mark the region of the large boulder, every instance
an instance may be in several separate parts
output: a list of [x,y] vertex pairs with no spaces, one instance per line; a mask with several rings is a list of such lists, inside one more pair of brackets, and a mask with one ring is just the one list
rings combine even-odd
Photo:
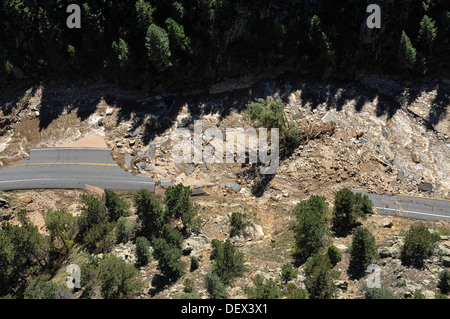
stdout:
[[210,241],[206,236],[202,235],[198,235],[196,236],[192,236],[183,241],[183,243],[182,247],[183,251],[188,253],[190,254],[197,255],[201,252],[210,249]]

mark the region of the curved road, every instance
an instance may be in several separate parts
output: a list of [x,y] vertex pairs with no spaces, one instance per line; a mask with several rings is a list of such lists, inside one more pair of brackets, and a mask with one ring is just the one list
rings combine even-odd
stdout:
[[68,188],[73,189],[82,189],[87,184],[105,189],[122,190],[138,190],[144,188],[152,192],[155,190],[155,182],[146,175],[139,175],[135,176],[119,167],[112,157],[110,149],[92,148],[45,148],[41,149],[32,149],[29,158],[12,167],[0,169],[0,190]]

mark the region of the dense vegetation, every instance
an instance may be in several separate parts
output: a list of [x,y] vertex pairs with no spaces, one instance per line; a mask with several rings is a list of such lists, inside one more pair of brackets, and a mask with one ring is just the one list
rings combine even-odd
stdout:
[[81,9],[81,29],[69,29],[66,25],[68,2],[48,0],[39,1],[13,0],[0,3],[0,87],[21,83],[25,78],[33,81],[57,78],[71,78],[102,77],[144,90],[192,86],[203,86],[228,78],[280,67],[309,69],[321,73],[350,77],[358,70],[394,73],[403,72],[418,75],[448,70],[450,14],[447,0],[406,0],[394,6],[387,4],[382,7],[382,29],[366,29],[365,24],[366,15],[366,2],[322,0],[313,1],[291,0],[287,1],[273,0],[254,1],[220,0],[185,0],[171,1],[149,0],[122,1],[116,0],[86,0],[79,2]]

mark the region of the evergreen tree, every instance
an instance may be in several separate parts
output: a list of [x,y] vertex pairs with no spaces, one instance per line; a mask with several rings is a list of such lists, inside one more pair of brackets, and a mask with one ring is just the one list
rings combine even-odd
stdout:
[[153,66],[158,72],[162,72],[172,66],[171,60],[171,55],[169,44],[169,40],[167,32],[163,29],[152,23],[148,28],[147,33],[145,46],[146,46],[148,56]]
[[374,237],[367,228],[359,227],[354,231],[351,249],[351,259],[349,268],[352,273],[356,276],[361,275],[373,260],[378,256]]
[[398,54],[398,60],[399,66],[402,71],[409,71],[413,68],[415,63],[416,63],[416,57],[417,53],[415,48],[413,47],[411,42],[409,38],[403,30],[401,38]]
[[421,21],[420,23],[420,27],[418,39],[419,43],[425,51],[427,54],[431,54],[432,50],[432,46],[434,41],[435,40],[437,35],[437,31],[436,22],[432,19],[426,15],[425,15]]

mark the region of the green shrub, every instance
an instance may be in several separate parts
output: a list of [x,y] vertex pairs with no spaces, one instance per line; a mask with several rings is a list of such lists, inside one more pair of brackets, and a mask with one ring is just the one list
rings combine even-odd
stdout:
[[78,229],[76,217],[69,213],[64,211],[57,211],[49,209],[44,216],[46,226],[49,231],[50,235],[50,241],[57,249],[60,245],[64,246],[67,252],[73,246],[74,242]]
[[259,274],[252,279],[254,287],[244,287],[244,291],[247,295],[249,299],[276,299],[280,296],[280,292],[275,281],[271,279],[265,281],[263,277]]
[[192,279],[188,278],[187,277],[184,281],[184,292],[187,293],[192,293],[194,289],[194,283]]
[[439,273],[439,282],[438,286],[440,289],[442,293],[447,294],[450,292],[450,272],[447,268]]
[[193,256],[191,256],[191,262],[190,271],[192,272],[199,268],[200,264],[200,263],[197,257]]
[[168,216],[165,213],[160,197],[151,193],[145,189],[141,189],[135,193],[134,197],[134,201],[136,208],[136,214],[138,215],[138,219],[141,225],[141,234],[147,238],[151,239],[153,237],[159,237],[163,227],[169,220]]
[[334,201],[333,220],[333,226],[337,233],[341,235],[344,235],[355,226],[358,218],[360,217],[365,218],[367,214],[371,212],[373,205],[367,195],[362,196],[360,193],[355,194],[348,189],[345,188],[340,190],[336,193]]
[[341,261],[342,257],[342,252],[334,245],[330,245],[327,249],[327,254],[330,260],[333,267],[335,266]]
[[244,273],[245,269],[244,264],[244,255],[236,249],[237,248],[228,240],[223,243],[219,242],[216,248],[214,248],[214,261],[213,268],[212,272],[218,276],[224,284],[229,285],[235,278],[240,276]]
[[286,295],[287,299],[308,299],[308,293],[306,289],[297,288],[294,283],[295,288],[288,290],[287,294]]
[[365,295],[365,299],[398,299],[398,296],[390,289],[386,287],[376,288],[369,288],[366,286],[364,287]]
[[329,233],[327,225],[327,217],[329,213],[328,205],[324,197],[313,195],[307,200],[301,201],[295,210],[298,222],[298,224],[295,228],[295,236],[297,252],[297,255],[305,260],[313,254],[319,251],[323,246],[324,248],[327,238],[327,234]]
[[110,251],[115,243],[115,235],[113,231],[115,226],[115,222],[103,222],[93,226],[93,227],[88,230],[83,239],[84,246],[89,253],[96,254],[108,252]]
[[442,291],[440,289],[436,289],[435,292],[435,299],[448,299],[448,296],[446,294],[442,293]]
[[228,298],[228,294],[225,286],[217,275],[213,273],[208,273],[205,277],[205,287],[208,293],[212,299],[226,299]]
[[122,258],[114,256],[109,256],[101,261],[98,268],[98,277],[100,285],[100,290],[103,297],[107,299],[121,299],[130,298],[136,295],[143,287],[143,283],[139,278],[139,271],[132,266],[127,264]]
[[125,217],[120,217],[117,222],[116,229],[116,239],[118,243],[126,243],[133,239],[135,237],[136,227],[136,223],[132,221],[130,221]]
[[193,221],[197,213],[197,209],[191,201],[192,189],[188,186],[184,186],[181,184],[176,184],[178,185],[168,187],[165,192],[164,197],[164,202],[166,206],[166,215],[172,218],[177,219],[181,219],[184,227],[185,228],[191,227]]
[[184,239],[182,234],[178,229],[174,228],[168,224],[167,224],[163,226],[162,231],[161,238],[165,239],[168,244],[181,250],[183,242]]
[[78,219],[79,231],[80,238],[84,238],[85,234],[94,226],[108,220],[108,212],[103,198],[98,196],[81,194],[81,213]]
[[368,229],[362,227],[358,227],[355,231],[353,235],[351,250],[351,258],[349,268],[354,275],[358,276],[364,272],[374,259],[378,256],[376,246],[375,239]]
[[413,298],[416,299],[426,299],[426,297],[423,293],[421,289],[417,289],[414,291]]
[[230,220],[231,232],[231,236],[245,234],[245,230],[250,224],[250,223],[247,218],[246,214],[240,213],[232,213]]
[[150,249],[150,242],[144,237],[137,237],[136,242],[136,258],[138,263],[142,265],[147,265],[151,258]]
[[24,295],[24,299],[55,299],[60,298],[60,293],[64,288],[57,284],[56,282],[52,281],[50,275],[41,275],[32,280],[25,290]]
[[435,234],[431,234],[427,228],[423,225],[416,226],[412,225],[405,235],[404,244],[401,249],[401,255],[402,259],[405,263],[409,263],[418,265],[422,264],[424,259],[425,259],[431,255],[434,249],[435,244],[439,239],[439,235]]
[[153,255],[158,261],[158,268],[169,280],[174,281],[183,276],[184,272],[185,264],[179,259],[182,255],[182,250],[169,244],[164,238],[159,238],[155,240],[153,245],[154,249]]
[[336,285],[335,287],[334,280],[338,277],[338,273],[332,270],[332,265],[329,259],[328,255],[316,254],[307,260],[305,267],[305,275],[306,279],[305,281],[308,291],[310,299],[327,299],[331,298],[336,290]]
[[129,207],[127,203],[118,196],[114,191],[110,190],[105,190],[105,196],[104,194],[105,201],[105,205],[108,211],[108,216],[110,221],[116,221],[121,217],[125,217],[130,215]]
[[290,263],[283,265],[281,271],[281,279],[286,283],[291,280],[297,277],[298,273]]

